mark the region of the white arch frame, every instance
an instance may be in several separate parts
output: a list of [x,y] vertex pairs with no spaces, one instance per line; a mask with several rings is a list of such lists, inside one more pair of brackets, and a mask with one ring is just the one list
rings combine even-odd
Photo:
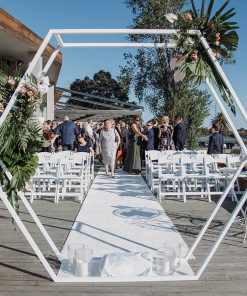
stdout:
[[[0,127],[1,127],[12,108],[18,95],[20,88],[24,84],[26,75],[32,73],[38,61],[53,36],[56,39],[57,45],[40,75],[45,76],[61,48],[90,47],[100,47],[157,48],[173,48],[177,45],[173,43],[134,43],[130,42],[122,43],[117,42],[111,43],[93,43],[79,42],[73,43],[63,42],[62,35],[71,35],[100,34],[104,35],[109,34],[127,34],[131,35],[135,34],[148,35],[178,35],[179,30],[159,29],[50,29],[24,75],[0,118]],[[247,162],[247,149],[225,107],[211,82],[207,78],[206,82],[212,94],[215,98],[230,126],[242,150],[244,156],[240,165],[234,176],[219,200],[216,206],[192,245],[185,259],[189,260],[224,201],[241,171]],[[3,202],[41,262],[54,282],[86,282],[119,281],[117,278],[66,278],[58,277],[50,266],[47,260],[8,200],[6,195],[0,187],[0,195]],[[161,279],[165,281],[198,280],[216,251],[221,242],[247,199],[247,189],[238,203],[229,219],[225,224],[221,232],[198,271],[193,275],[166,276]],[[199,30],[191,30],[187,33],[198,37],[205,50],[206,50],[215,68],[228,88],[233,98],[234,102],[243,116],[246,123],[247,121],[247,113],[237,95],[235,91],[220,65],[214,55],[207,41]],[[27,200],[23,192],[18,192],[19,196],[45,238],[52,249],[60,261],[64,260],[58,249]],[[120,281],[147,281],[146,277],[133,278],[121,279]],[[12,179],[11,175],[0,159],[0,165],[4,170],[9,179]],[[157,280],[161,280],[160,276]]]

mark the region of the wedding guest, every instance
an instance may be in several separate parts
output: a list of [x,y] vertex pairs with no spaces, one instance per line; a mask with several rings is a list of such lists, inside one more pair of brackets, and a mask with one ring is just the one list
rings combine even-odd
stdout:
[[127,172],[137,174],[141,173],[141,149],[142,139],[146,141],[148,140],[147,136],[140,131],[140,123],[141,119],[139,115],[135,115],[130,126],[129,137],[129,143],[127,155],[124,165],[123,169]]
[[77,122],[75,123],[77,128],[79,132],[80,134],[82,130],[81,131],[81,126],[79,122]]
[[154,150],[154,134],[152,122],[148,122],[146,126],[145,133],[148,139],[145,143],[144,141],[144,150],[147,151]]
[[49,129],[51,129],[52,121],[51,120],[47,120],[47,124],[49,127]]
[[63,150],[74,150],[75,137],[79,132],[74,122],[70,120],[68,116],[65,116],[64,119],[63,123],[60,124],[56,130],[57,135],[59,135],[61,139],[61,144],[63,148]]
[[[116,154],[118,147],[120,143],[120,138],[118,134],[114,128],[113,127],[113,121],[111,120],[106,120],[104,124],[104,128],[101,131],[99,139],[100,149],[102,153],[103,158],[103,162],[105,166],[106,175],[109,176],[111,175],[112,178],[115,178],[114,171],[115,170]],[[109,165],[110,167],[111,174],[110,175],[109,169]]]
[[82,132],[78,134],[76,138],[77,139],[77,143],[75,145],[75,152],[83,152],[90,153],[92,156],[94,153],[94,151],[92,146],[90,142],[87,142],[85,138],[86,138],[86,136],[85,132]]
[[100,147],[99,140],[100,135],[102,130],[104,127],[104,122],[100,122],[102,123],[98,124],[96,132],[97,136],[96,137],[96,155],[99,160],[100,163],[104,162],[103,161],[103,159]]
[[43,124],[42,129],[44,138],[47,140],[48,140],[48,132],[50,131],[50,127],[47,122],[48,121],[44,121]]
[[[58,127],[58,122],[55,120],[54,119],[51,123],[51,130],[55,132],[55,135],[56,133],[56,131]],[[56,147],[60,146],[61,142],[61,140],[59,136],[57,134],[56,137],[56,138],[54,143]]]
[[181,115],[177,115],[174,120],[175,125],[173,135],[173,139],[176,151],[182,151],[184,148],[186,141],[186,131],[184,123],[182,121],[182,117]]
[[58,147],[55,141],[56,141],[56,132],[54,130],[50,129],[51,130],[48,130],[44,137],[44,140],[42,146],[42,152],[57,152],[58,148]]
[[123,155],[122,159],[123,165],[124,165],[127,154],[128,146],[129,129],[127,127],[125,122],[121,122],[121,133],[122,139],[121,137],[122,143],[121,141],[123,151]]
[[153,127],[151,128],[153,128],[154,136],[154,150],[158,150],[159,142],[159,130],[158,121],[157,119],[153,119],[152,123]]
[[207,154],[221,154],[223,153],[224,145],[223,135],[220,132],[221,128],[220,124],[216,123],[214,124],[213,125],[211,130],[212,132],[212,134],[209,139],[208,149]]
[[56,130],[56,129],[58,126],[58,124],[56,120],[53,120],[51,124],[51,128],[52,130]]
[[85,128],[86,133],[87,131],[87,136],[88,136],[92,146],[93,146],[93,145],[95,141],[94,135],[93,132],[93,121],[92,119],[88,119],[87,124]]
[[159,151],[172,150],[174,150],[173,133],[173,128],[169,123],[169,118],[168,116],[164,116],[162,119],[162,124],[160,125],[159,134],[158,136],[160,140],[158,148]]

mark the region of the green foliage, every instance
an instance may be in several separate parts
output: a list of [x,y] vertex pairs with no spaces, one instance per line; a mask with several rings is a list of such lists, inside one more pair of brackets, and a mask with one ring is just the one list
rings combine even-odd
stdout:
[[183,76],[189,77],[194,80],[195,84],[199,85],[204,82],[207,77],[218,86],[226,103],[227,103],[233,113],[235,114],[235,107],[229,91],[226,85],[215,68],[208,54],[196,36],[189,36],[187,31],[191,29],[200,30],[210,46],[216,59],[222,64],[230,64],[235,62],[233,52],[237,50],[239,39],[238,35],[236,31],[238,28],[237,23],[229,20],[235,15],[235,9],[233,8],[226,11],[225,10],[230,1],[226,1],[216,12],[213,16],[212,13],[215,2],[214,0],[209,1],[207,9],[205,9],[206,0],[202,0],[200,15],[197,11],[193,0],[191,0],[192,10],[179,14],[176,27],[181,29],[181,33],[178,39],[178,46],[180,49],[181,58],[179,68]]
[[[106,72],[102,70],[96,73],[95,73],[92,79],[86,76],[83,80],[77,79],[70,85],[70,89],[72,90],[103,97],[107,98],[116,99],[123,101],[123,102],[128,101],[128,93],[122,86],[119,82],[112,78],[110,72]],[[94,109],[94,108],[98,108],[100,107],[90,103],[83,102],[83,106]],[[82,104],[79,102],[73,101],[73,104]],[[104,104],[109,104],[109,102],[105,100]]]
[[[126,89],[134,88],[135,95],[139,98],[140,101],[145,101],[154,115],[159,118],[165,115],[169,115],[171,122],[178,113],[183,115],[184,121],[187,126],[188,137],[188,141],[191,148],[195,148],[195,139],[204,120],[209,114],[209,109],[210,101],[207,93],[196,89],[189,79],[184,79],[183,83],[175,83],[174,78],[174,71],[170,65],[171,60],[179,51],[179,49],[153,49],[139,49],[136,54],[126,53],[125,55],[126,65],[121,68],[121,73],[118,79],[124,87]],[[141,28],[145,29],[156,28],[170,28],[171,26],[165,16],[166,13],[176,13],[183,8],[184,1],[177,0],[167,1],[163,0],[157,1],[150,0],[142,1],[133,0],[129,1],[125,1],[129,8],[131,8],[134,16],[133,28]],[[164,42],[169,40],[172,36],[153,36],[141,36],[129,37],[132,39],[151,42]]]
[[[0,155],[1,159],[13,177],[10,182],[0,167],[0,181],[3,185],[3,189],[6,193],[10,202],[18,214],[19,208],[17,192],[24,189],[26,184],[35,173],[38,163],[38,159],[35,154],[42,146],[42,137],[40,134],[40,127],[32,118],[33,111],[40,96],[37,86],[37,81],[34,76],[30,76],[26,81],[22,94],[19,93],[14,107],[9,114],[0,130]],[[0,74],[0,92],[1,102],[6,106],[19,81],[18,75],[20,72],[15,69],[8,69],[6,72],[7,66],[1,63]]]
[[218,114],[216,115],[215,116],[211,121],[212,125],[216,123],[217,123],[221,126],[221,130],[220,132],[225,135],[228,135],[230,131],[230,127],[227,121],[222,112],[218,112],[220,113],[216,113]]

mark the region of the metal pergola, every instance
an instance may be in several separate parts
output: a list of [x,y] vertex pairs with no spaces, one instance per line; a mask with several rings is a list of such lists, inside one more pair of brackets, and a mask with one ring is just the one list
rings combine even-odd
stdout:
[[[166,35],[173,36],[178,35],[179,30],[155,29],[51,29],[48,33],[24,75],[31,74],[38,60],[41,56],[52,37],[56,38],[57,46],[44,68],[41,75],[46,75],[57,54],[62,48],[89,47],[94,47],[98,48],[102,47],[153,48],[173,48],[177,45],[169,42],[163,43],[132,43],[134,42],[121,43],[117,42],[113,43],[86,43],[76,42],[72,43],[64,42],[63,37],[65,35],[105,34],[156,35]],[[247,149],[226,109],[226,108],[211,82],[207,79],[206,83],[228,122],[243,152],[243,157],[240,165],[226,189],[220,198],[215,208],[208,219],[192,245],[187,254],[185,260],[189,260],[223,203],[234,184],[247,162]],[[51,267],[35,241],[16,212],[7,198],[7,197],[0,187],[0,195],[3,202],[41,262],[54,282],[85,282],[120,281],[116,278],[80,278],[76,277],[72,278],[68,278],[58,277]],[[194,275],[188,275],[166,276],[164,281],[179,281],[198,280],[214,255],[216,251],[247,199],[247,189],[237,204],[229,219],[226,222],[222,230],[212,246],[203,262]],[[214,55],[207,41],[199,30],[190,30],[187,34],[197,36],[212,62],[215,68],[224,82],[233,98],[234,103],[235,103],[244,119],[247,123],[247,114],[244,108],[231,84]],[[60,261],[63,259],[61,254],[29,203],[22,191],[17,193],[50,246]],[[0,119],[0,128],[14,104],[21,86],[25,83],[24,76],[21,80]],[[10,180],[11,175],[2,162],[0,164]],[[140,281],[145,280],[140,277]],[[129,277],[126,281],[130,281]]]
[[[67,102],[63,104],[62,100],[55,104],[55,119],[62,120],[65,115],[69,116],[71,120],[77,121],[91,119],[95,121],[100,121],[111,118],[115,118],[131,116],[136,115],[141,115],[144,108],[134,103],[129,102],[125,102],[119,99],[115,98],[110,98],[104,97],[97,95],[85,93],[78,91],[58,87],[55,89],[63,94],[61,98],[65,98]],[[94,105],[94,108],[90,108],[88,104]]]

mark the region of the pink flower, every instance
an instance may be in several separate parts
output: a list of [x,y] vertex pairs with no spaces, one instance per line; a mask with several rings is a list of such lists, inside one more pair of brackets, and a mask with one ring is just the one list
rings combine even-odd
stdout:
[[221,33],[217,32],[219,33],[216,33],[215,38],[216,36],[216,41],[220,41],[221,39]]
[[214,52],[213,55],[214,53],[215,58],[219,59],[221,56],[222,55],[218,52]]
[[198,55],[197,52],[193,52],[190,56],[190,60],[192,61],[196,61],[198,59]]
[[188,22],[192,22],[193,18],[191,14],[192,13],[185,13],[184,16],[185,20],[190,21]]
[[24,86],[20,88],[19,92],[23,97],[27,92],[27,90]]
[[30,90],[27,91],[27,94],[30,98],[34,96],[35,95],[34,91],[30,89]]
[[9,76],[8,78],[8,82],[7,82],[10,86],[14,86],[15,85],[15,81],[13,77]]
[[215,22],[214,21],[210,21],[208,24],[208,26],[210,29],[214,29],[215,27]]

